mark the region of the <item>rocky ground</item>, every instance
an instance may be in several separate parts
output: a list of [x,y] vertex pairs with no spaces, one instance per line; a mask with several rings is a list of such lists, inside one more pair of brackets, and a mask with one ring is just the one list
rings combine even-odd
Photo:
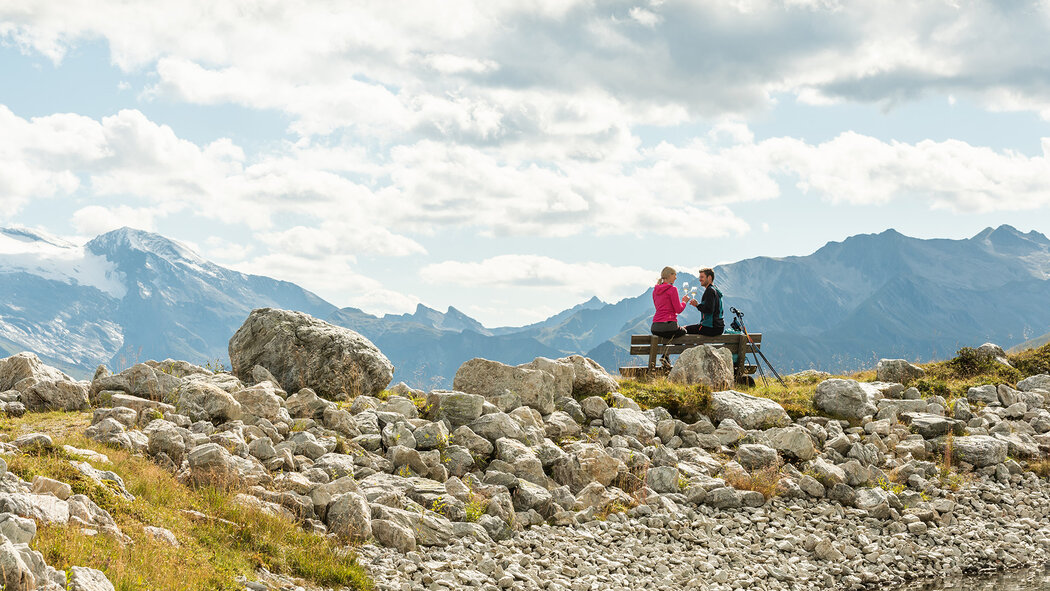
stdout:
[[[1045,560],[1050,540],[1050,483],[1035,474],[1050,448],[1050,375],[978,387],[951,403],[906,386],[923,371],[901,360],[883,360],[875,383],[827,378],[817,388],[813,403],[822,415],[792,419],[777,402],[730,390],[714,392],[702,412],[677,417],[660,407],[645,410],[618,392],[618,383],[594,362],[577,356],[513,367],[477,358],[459,368],[451,391],[421,392],[400,384],[388,390],[389,362],[361,336],[296,313],[256,311],[231,342],[232,375],[174,361],[141,363],[115,375],[101,368],[92,381],[76,382],[26,353],[0,361],[0,398],[5,413],[94,407],[89,439],[148,456],[190,486],[214,484],[240,487],[236,502],[288,517],[316,534],[359,545],[362,558],[380,589],[625,589],[650,588],[761,589],[842,589],[894,585],[921,578],[1025,566]],[[29,579],[8,588],[43,588],[60,577],[28,548],[28,523],[53,518],[118,537],[104,511],[67,494],[60,483],[26,483],[7,473],[0,482],[0,523],[16,523],[0,550]],[[697,347],[676,362],[691,384],[722,384],[730,371],[717,351]],[[51,443],[31,434],[4,446],[5,454]],[[261,576],[245,588],[282,588],[288,585]],[[308,385],[323,385],[323,397]]]

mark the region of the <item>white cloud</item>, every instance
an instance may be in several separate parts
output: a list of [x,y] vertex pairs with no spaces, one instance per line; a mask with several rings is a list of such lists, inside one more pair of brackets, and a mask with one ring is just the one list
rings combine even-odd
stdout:
[[93,237],[125,226],[153,232],[155,217],[164,213],[153,208],[134,208],[126,206],[107,207],[94,205],[82,208],[73,213],[72,224],[78,234]]
[[508,289],[533,289],[567,291],[577,295],[596,295],[605,301],[613,301],[655,282],[653,270],[632,266],[615,266],[602,263],[569,263],[548,257],[533,255],[502,255],[475,262],[446,261],[425,266],[420,272],[421,279],[429,283],[489,287]]

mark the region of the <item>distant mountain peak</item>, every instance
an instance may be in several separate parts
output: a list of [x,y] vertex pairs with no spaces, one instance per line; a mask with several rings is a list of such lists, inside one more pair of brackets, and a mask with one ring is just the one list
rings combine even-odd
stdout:
[[116,255],[122,251],[136,251],[152,254],[173,264],[180,264],[184,266],[202,268],[213,265],[188,246],[180,242],[155,233],[126,226],[100,235],[85,245],[87,249],[97,254],[108,255]]
[[57,236],[51,234],[44,231],[19,225],[15,225],[8,227],[0,228],[0,233],[12,239],[24,242],[42,242],[54,246],[62,248],[74,248],[76,245]]

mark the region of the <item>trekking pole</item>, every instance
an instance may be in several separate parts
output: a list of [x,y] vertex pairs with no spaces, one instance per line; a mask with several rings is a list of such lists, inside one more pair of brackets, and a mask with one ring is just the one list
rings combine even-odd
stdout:
[[[761,364],[757,361],[759,355],[783,387],[787,387],[783,379],[761,351],[755,344],[747,330],[742,320],[743,314],[734,307],[730,310],[737,318],[741,330],[744,334],[751,348],[752,352],[755,356],[760,373],[762,372]],[[764,373],[761,375],[764,377]]]

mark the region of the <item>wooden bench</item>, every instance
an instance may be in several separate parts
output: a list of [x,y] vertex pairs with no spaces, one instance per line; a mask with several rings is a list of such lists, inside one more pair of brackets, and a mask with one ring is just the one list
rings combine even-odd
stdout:
[[[734,356],[734,376],[737,381],[747,381],[749,375],[755,373],[757,366],[748,362],[747,355],[753,354],[746,336],[742,334],[725,334],[718,336],[687,335],[671,339],[648,335],[631,335],[630,354],[648,356],[648,365],[640,367],[622,367],[618,369],[622,376],[630,378],[643,378],[670,371],[666,368],[658,367],[657,358],[665,354],[670,355],[680,354],[693,347],[704,345],[712,345],[728,348]],[[761,333],[750,333],[751,339],[757,349],[761,348]]]

